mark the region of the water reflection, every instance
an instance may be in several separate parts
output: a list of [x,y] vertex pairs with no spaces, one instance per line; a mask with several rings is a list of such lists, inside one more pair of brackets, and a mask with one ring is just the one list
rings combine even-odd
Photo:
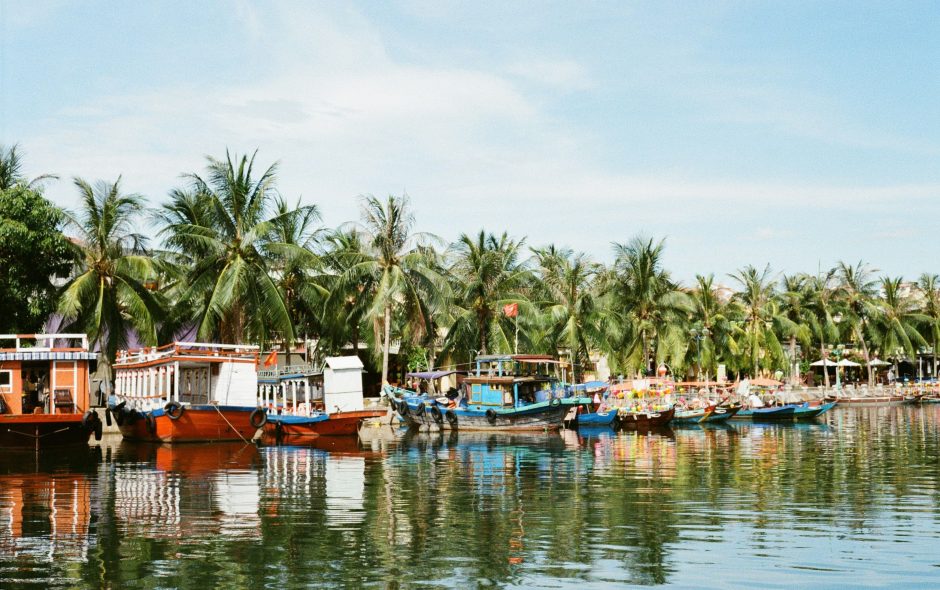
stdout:
[[69,456],[0,455],[0,586],[150,588],[416,586],[589,587],[610,584],[671,584],[684,587],[787,586],[845,587],[864,581],[873,585],[936,583],[939,561],[932,549],[940,533],[939,407],[841,409],[820,424],[697,427],[650,433],[595,431],[524,435],[477,433],[404,433],[386,429],[366,433],[366,440],[320,439],[304,446],[262,446],[235,444],[161,446],[111,442],[98,449]]

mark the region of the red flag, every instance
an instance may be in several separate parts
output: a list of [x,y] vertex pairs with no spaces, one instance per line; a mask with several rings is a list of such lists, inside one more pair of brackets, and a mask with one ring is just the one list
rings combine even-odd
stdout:
[[277,349],[271,351],[265,359],[263,365],[264,367],[268,367],[277,363]]
[[518,303],[512,303],[510,304],[504,305],[502,309],[503,313],[506,317],[516,317],[518,314]]

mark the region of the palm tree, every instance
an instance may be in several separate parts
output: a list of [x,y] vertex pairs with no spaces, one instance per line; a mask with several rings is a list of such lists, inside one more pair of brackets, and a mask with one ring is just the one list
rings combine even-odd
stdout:
[[119,348],[126,348],[132,333],[145,345],[157,344],[157,325],[162,313],[157,296],[145,287],[145,281],[155,276],[154,266],[145,249],[145,238],[134,230],[134,226],[143,209],[143,197],[136,194],[122,194],[119,179],[113,183],[99,182],[93,187],[77,177],[74,182],[80,193],[81,208],[78,214],[66,212],[69,230],[75,231],[76,273],[64,288],[57,308],[67,323],[88,334],[91,341],[98,344],[108,367]]
[[740,307],[741,315],[738,328],[743,340],[743,348],[747,353],[749,361],[746,366],[750,369],[752,376],[757,376],[761,367],[760,358],[768,358],[763,367],[770,368],[782,365],[785,358],[778,334],[787,337],[798,333],[797,324],[787,317],[781,308],[775,292],[774,282],[769,265],[761,271],[749,265],[731,276],[743,287],[734,297]]
[[786,316],[796,327],[796,331],[789,333],[789,347],[790,375],[791,381],[798,381],[799,375],[799,360],[796,356],[796,346],[799,341],[805,348],[810,344],[812,333],[812,294],[808,286],[811,277],[804,274],[794,274],[783,277],[781,285],[782,289],[778,296],[781,309]]
[[[270,252],[276,244],[271,239],[277,224],[297,211],[286,211],[268,217],[274,195],[276,163],[256,178],[253,173],[257,151],[251,156],[233,157],[227,151],[225,161],[208,157],[207,175],[189,174],[194,197],[202,202],[198,205],[201,216],[188,222],[167,225],[160,231],[169,249],[184,254],[194,261],[194,266],[186,271],[185,285],[180,294],[180,301],[196,310],[192,320],[198,328],[198,337],[232,343],[266,340],[274,336],[286,341],[293,341],[294,331],[288,306],[270,270]],[[176,207],[178,203],[172,201],[166,208]]]
[[[737,345],[732,334],[732,310],[727,302],[723,301],[714,283],[713,275],[704,276],[696,275],[696,287],[689,291],[690,312],[688,318],[688,328],[689,342],[695,346],[695,358],[686,359],[686,364],[698,366],[698,371],[708,376],[721,358],[730,358],[738,353]],[[688,353],[693,352],[690,345]]]
[[0,145],[0,191],[7,190],[18,184],[22,183],[33,189],[38,188],[47,180],[59,178],[51,174],[45,174],[28,181],[22,172],[22,160],[18,144],[7,147]]
[[[611,274],[605,279],[606,289],[611,295],[609,303],[626,325],[619,328],[624,338],[625,363],[649,372],[651,360],[662,361],[669,342],[675,344],[681,340],[680,324],[687,316],[689,309],[688,297],[671,279],[670,274],[661,267],[665,241],[656,242],[638,237],[625,244],[614,244],[616,258]],[[651,358],[651,343],[656,340],[656,359]]]
[[894,354],[896,374],[898,370],[898,355],[903,353],[910,357],[914,356],[915,347],[927,343],[917,330],[918,326],[927,322],[927,316],[918,312],[916,302],[907,291],[902,278],[882,277],[881,282],[882,297],[878,302],[880,313],[872,323],[874,340],[884,354]]
[[829,388],[830,383],[828,371],[828,357],[827,342],[835,339],[838,334],[838,322],[835,318],[841,318],[836,297],[836,289],[834,284],[835,270],[831,269],[824,273],[808,278],[806,286],[808,292],[809,304],[812,314],[807,317],[811,330],[820,342],[820,354],[824,364],[823,369],[825,389]]
[[570,250],[558,250],[552,246],[534,251],[538,261],[537,278],[546,295],[542,311],[546,315],[553,334],[570,351],[572,363],[572,381],[578,383],[578,366],[590,363],[590,345],[601,341],[601,311],[596,304],[593,281],[600,271],[599,265],[593,263],[583,254],[574,255]]
[[428,234],[412,233],[415,221],[407,196],[401,197],[389,196],[384,202],[371,195],[362,197],[362,223],[359,228],[363,259],[350,266],[337,279],[334,286],[344,296],[361,288],[368,302],[366,316],[372,319],[377,332],[381,328],[382,382],[388,383],[389,355],[393,322],[393,310],[398,309],[413,328],[412,335],[417,338],[422,335],[421,326],[428,326],[424,298],[436,294],[440,296],[448,291],[445,282],[436,268],[433,250],[426,245],[434,238]]
[[514,303],[518,305],[520,315],[530,317],[535,315],[527,294],[532,275],[526,265],[520,261],[520,253],[525,240],[514,241],[505,232],[498,237],[481,230],[474,238],[463,233],[448,253],[451,260],[449,272],[453,288],[452,321],[443,347],[448,352],[477,350],[481,353],[496,351],[508,352],[513,349],[513,323],[501,313],[503,306]]
[[874,375],[866,334],[868,330],[868,318],[877,314],[878,309],[874,302],[876,293],[877,282],[873,277],[875,270],[861,260],[853,266],[840,261],[836,270],[839,281],[838,293],[845,323],[855,339],[860,343],[867,369],[868,385],[872,386],[874,382]]
[[920,278],[918,284],[923,298],[922,305],[922,312],[925,317],[925,321],[923,325],[925,340],[929,340],[932,345],[933,367],[932,375],[936,378],[938,374],[938,349],[940,349],[940,277],[935,274],[923,273]]

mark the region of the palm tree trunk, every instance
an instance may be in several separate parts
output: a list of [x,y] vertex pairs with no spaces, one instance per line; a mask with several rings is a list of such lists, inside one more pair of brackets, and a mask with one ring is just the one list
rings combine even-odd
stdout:
[[[790,372],[790,381],[791,385],[797,385],[799,381],[798,368],[798,364],[795,357],[796,353],[796,337],[791,335],[789,346]],[[793,369],[797,368],[797,370]]]
[[383,385],[388,384],[389,362],[390,334],[391,330],[390,321],[391,323],[391,307],[387,303],[384,309],[384,334],[383,357],[382,380]]
[[865,342],[861,328],[857,326],[856,335],[862,345],[863,353],[867,369],[868,384],[869,388],[873,386],[873,370],[870,361],[870,353],[866,342]]
[[830,386],[830,382],[828,374],[828,362],[826,350],[826,344],[824,338],[821,341],[821,350],[823,363],[824,375],[824,386],[827,391]]

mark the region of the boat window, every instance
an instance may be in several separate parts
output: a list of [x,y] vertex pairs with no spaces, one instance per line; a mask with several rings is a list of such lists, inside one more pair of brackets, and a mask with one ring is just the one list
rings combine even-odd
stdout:
[[12,370],[0,370],[0,391],[5,392],[12,392]]

